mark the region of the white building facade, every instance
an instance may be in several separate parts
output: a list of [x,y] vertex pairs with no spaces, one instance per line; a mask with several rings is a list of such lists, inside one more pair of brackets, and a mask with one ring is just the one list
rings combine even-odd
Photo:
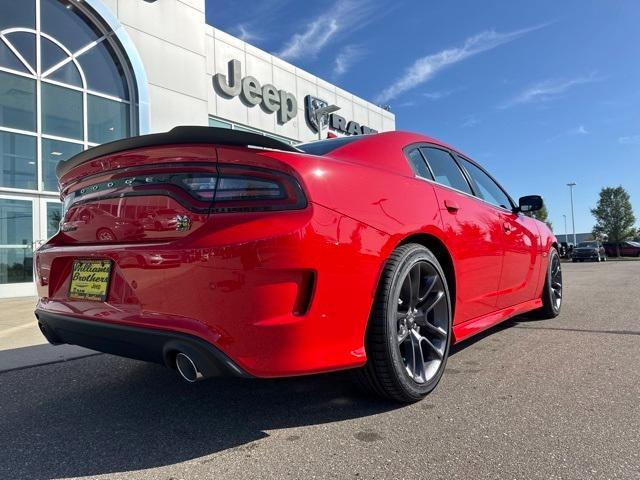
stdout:
[[[0,0],[0,298],[35,294],[32,279],[33,250],[57,231],[61,211],[55,174],[56,163],[92,146],[134,135],[166,131],[178,125],[207,125],[253,131],[292,143],[316,139],[330,131],[340,135],[392,130],[396,127],[394,115],[237,38],[205,24],[205,0]],[[316,108],[331,105],[339,107],[337,112],[318,118]]]

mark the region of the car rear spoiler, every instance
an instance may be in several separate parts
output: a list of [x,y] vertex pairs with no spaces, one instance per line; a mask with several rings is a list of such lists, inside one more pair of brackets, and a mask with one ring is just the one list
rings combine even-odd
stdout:
[[119,140],[94,147],[79,153],[65,161],[59,162],[56,169],[57,178],[60,179],[72,169],[88,161],[107,155],[128,150],[146,147],[165,145],[188,144],[210,144],[267,148],[292,152],[302,152],[296,147],[271,137],[254,133],[223,128],[200,126],[178,126],[167,132],[163,133],[143,135]]

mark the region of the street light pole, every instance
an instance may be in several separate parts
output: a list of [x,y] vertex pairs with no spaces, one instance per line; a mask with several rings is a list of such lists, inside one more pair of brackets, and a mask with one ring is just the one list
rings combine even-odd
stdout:
[[573,193],[573,189],[576,185],[575,181],[567,184],[568,187],[569,185],[570,190],[571,206],[572,228],[573,236],[573,240],[574,246],[577,245],[576,238],[575,223],[574,210]]

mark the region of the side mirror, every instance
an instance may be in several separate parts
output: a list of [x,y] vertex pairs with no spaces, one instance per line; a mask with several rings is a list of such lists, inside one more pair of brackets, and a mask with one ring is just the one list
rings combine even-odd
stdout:
[[527,196],[520,197],[519,202],[518,211],[525,213],[532,212],[540,210],[543,206],[543,200],[541,196],[537,195],[529,195]]

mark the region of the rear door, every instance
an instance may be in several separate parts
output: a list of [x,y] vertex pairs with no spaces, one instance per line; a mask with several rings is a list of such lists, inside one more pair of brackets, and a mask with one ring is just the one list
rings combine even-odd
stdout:
[[456,309],[454,323],[461,323],[497,310],[497,298],[504,251],[503,247],[500,216],[495,209],[475,198],[470,185],[459,166],[449,152],[440,148],[425,145],[419,149],[426,159],[432,177],[436,184],[434,188],[440,208],[444,228],[448,236],[448,242],[456,270]]
[[541,261],[538,249],[539,239],[539,234],[536,221],[513,211],[513,202],[495,180],[476,164],[462,157],[458,156],[459,161],[466,171],[476,193],[499,217],[500,233],[504,247],[503,267],[499,287],[498,308],[506,308],[533,299],[536,293],[538,282],[538,275]]

